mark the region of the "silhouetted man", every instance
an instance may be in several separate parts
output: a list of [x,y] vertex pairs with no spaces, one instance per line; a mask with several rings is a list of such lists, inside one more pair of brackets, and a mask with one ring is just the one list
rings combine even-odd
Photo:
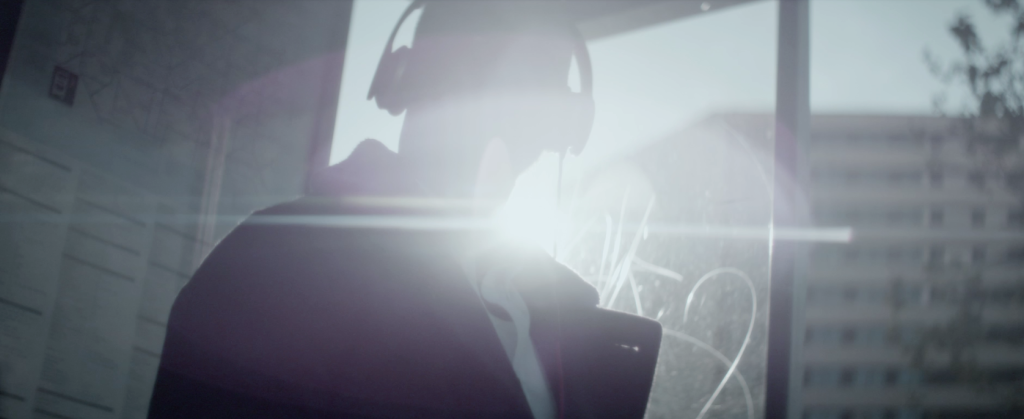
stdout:
[[[150,408],[150,418],[291,418],[334,417],[400,418],[641,418],[646,406],[661,336],[660,326],[653,321],[597,308],[597,290],[540,250],[504,245],[486,227],[487,216],[507,198],[515,178],[545,150],[580,149],[588,136],[593,113],[588,59],[582,39],[556,12],[538,13],[538,4],[457,1],[452,3],[414,3],[406,13],[423,6],[412,47],[385,51],[369,95],[384,109],[406,115],[397,155],[373,139],[362,142],[345,161],[324,171],[313,183],[309,196],[257,212],[227,236],[203,263],[173,306],[159,374]],[[580,63],[583,92],[573,94],[566,85],[572,57]]]

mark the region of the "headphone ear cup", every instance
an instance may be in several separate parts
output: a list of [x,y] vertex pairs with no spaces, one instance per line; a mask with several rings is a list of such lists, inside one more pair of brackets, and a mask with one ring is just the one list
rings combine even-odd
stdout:
[[386,110],[392,115],[396,116],[405,111],[407,104],[405,100],[404,77],[411,50],[404,45],[396,50],[383,55],[377,69],[367,98],[375,98],[378,108]]
[[578,101],[578,105],[575,114],[575,121],[576,127],[575,132],[568,145],[568,149],[571,154],[577,155],[583,150],[589,139],[593,124],[595,113],[595,107],[593,99],[590,96],[581,94]]

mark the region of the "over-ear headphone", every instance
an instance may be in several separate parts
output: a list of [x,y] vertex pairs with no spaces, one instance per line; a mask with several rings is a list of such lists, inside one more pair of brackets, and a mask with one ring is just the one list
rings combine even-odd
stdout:
[[[386,110],[392,115],[398,115],[405,111],[408,105],[402,86],[412,49],[405,46],[393,50],[394,39],[405,20],[416,10],[425,6],[425,0],[415,0],[404,11],[390,35],[386,44],[368,93],[367,100],[375,99],[379,108]],[[559,144],[551,144],[548,148],[556,150],[567,150],[577,155],[586,145],[592,127],[594,116],[594,105],[592,91],[592,68],[588,50],[582,34],[573,25],[571,29],[574,39],[574,54],[580,74],[580,93],[567,92],[573,97],[564,116],[566,123],[571,125],[568,138],[559,139]]]

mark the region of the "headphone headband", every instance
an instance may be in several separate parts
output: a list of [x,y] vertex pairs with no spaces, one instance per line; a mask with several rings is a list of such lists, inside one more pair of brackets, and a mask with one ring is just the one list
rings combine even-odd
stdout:
[[[414,0],[404,11],[389,36],[367,95],[367,100],[376,99],[377,106],[396,116],[404,112],[408,104],[407,98],[401,90],[404,84],[405,68],[408,63],[411,49],[405,46],[393,51],[394,41],[403,23],[416,10],[422,8],[427,3],[423,0]],[[586,144],[592,126],[594,115],[592,68],[588,49],[584,38],[575,25],[569,25],[569,29],[574,40],[574,55],[580,75],[580,92],[570,94],[581,100],[575,100],[573,105],[567,107],[565,116],[569,125],[576,127],[563,140],[549,146],[553,149],[568,150],[575,154],[580,152]]]
[[423,0],[414,0],[404,11],[390,34],[386,44],[376,72],[367,95],[367,101],[375,97],[379,97],[383,88],[382,83],[385,82],[381,73],[388,62],[388,58],[392,56],[393,52],[393,44],[399,30],[406,19],[416,10],[424,6]]
[[[377,71],[367,95],[367,101],[380,95],[385,86],[381,85],[386,82],[381,73],[382,68],[389,62],[389,58],[393,55],[394,41],[402,25],[413,12],[425,6],[425,0],[414,0],[403,12],[389,36],[380,60]],[[592,98],[592,67],[588,49],[584,38],[575,25],[569,25],[569,29],[573,38],[574,46],[574,55],[580,75],[580,93]]]

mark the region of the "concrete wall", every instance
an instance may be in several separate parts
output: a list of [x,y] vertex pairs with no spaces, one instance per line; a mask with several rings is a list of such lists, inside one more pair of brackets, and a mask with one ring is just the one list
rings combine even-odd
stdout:
[[[327,162],[322,145],[329,142],[351,3],[340,1],[140,1],[29,0],[25,4],[0,97],[0,417],[144,418],[160,354],[167,315],[175,295],[210,248],[250,211],[301,195],[310,166]],[[74,99],[70,104],[51,97],[51,84],[57,66],[78,76]]]

